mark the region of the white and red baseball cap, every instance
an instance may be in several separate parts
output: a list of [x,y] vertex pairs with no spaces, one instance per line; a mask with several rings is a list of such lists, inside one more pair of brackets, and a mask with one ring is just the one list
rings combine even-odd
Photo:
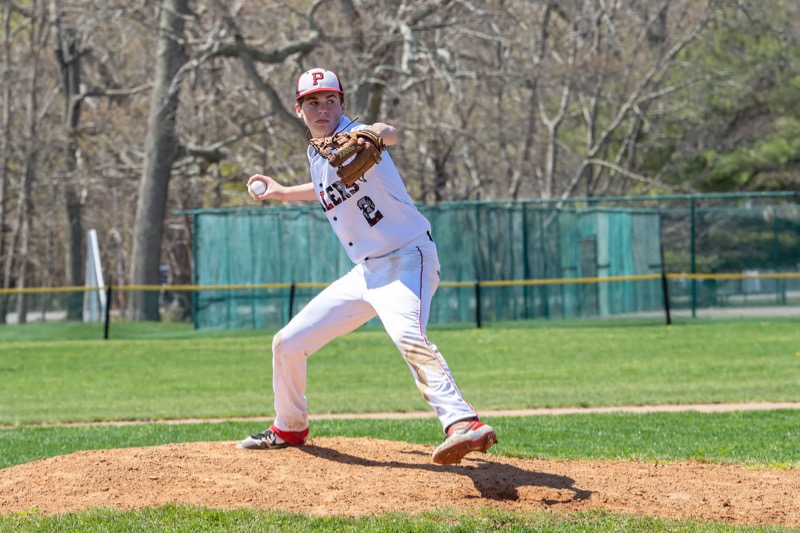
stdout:
[[333,72],[320,68],[316,68],[304,72],[299,78],[296,87],[296,99],[298,100],[307,95],[318,92],[327,91],[331,91],[344,94],[340,80]]

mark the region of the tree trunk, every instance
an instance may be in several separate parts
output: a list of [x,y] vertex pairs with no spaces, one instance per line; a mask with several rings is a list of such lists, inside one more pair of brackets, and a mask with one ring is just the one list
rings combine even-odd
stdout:
[[[6,213],[9,174],[10,142],[12,94],[10,81],[11,73],[11,46],[10,41],[11,23],[11,7],[7,5],[4,11],[4,30],[2,76],[3,90],[2,122],[1,126],[2,130],[0,134],[0,258],[4,257],[7,252],[6,243],[7,211]],[[9,299],[9,295],[3,294],[0,298],[0,323],[5,325]],[[5,282],[1,288],[8,288]]]
[[[38,137],[38,124],[41,112],[37,91],[42,67],[41,52],[45,47],[48,35],[47,11],[42,9],[31,12],[31,31],[29,36],[30,48],[32,55],[32,74],[30,78],[27,112],[24,135],[25,149],[18,195],[17,209],[12,230],[11,241],[8,247],[3,268],[3,287],[11,287],[13,278],[17,288],[25,288],[25,278],[30,259],[29,248],[32,218],[32,206],[31,193],[36,175],[36,165],[41,147]],[[16,307],[19,323],[26,323],[26,293],[17,294]],[[15,258],[15,251],[20,255]]]
[[[18,288],[26,288],[29,259],[31,232],[32,208],[31,194],[32,184],[35,176],[36,152],[32,150],[26,157],[25,168],[19,206],[21,224],[19,228],[19,260],[16,264],[16,284]],[[21,293],[17,295],[16,306],[16,312],[19,325],[27,323],[28,295]]]
[[[64,148],[64,166],[68,178],[65,182],[65,218],[67,240],[65,244],[65,281],[68,286],[81,286],[85,283],[84,254],[84,229],[82,223],[82,205],[80,199],[80,194],[74,181],[77,164],[77,140],[81,109],[81,52],[78,45],[76,32],[70,30],[62,31],[60,17],[60,7],[57,0],[52,0],[51,7],[57,31],[57,47],[56,54],[62,75],[62,92],[65,104],[64,121],[65,119],[66,141]],[[84,292],[72,292],[67,295],[67,320],[81,320],[83,311]]]
[[[29,101],[26,148],[21,182],[19,189],[17,208],[12,234],[11,243],[4,267],[4,274],[3,285],[10,287],[13,278],[17,288],[25,288],[26,277],[29,261],[29,250],[32,209],[31,193],[36,173],[36,161],[38,156],[37,135],[37,116],[39,109],[36,89],[39,71],[35,69],[32,79]],[[16,299],[16,310],[19,324],[26,324],[27,308],[27,295],[19,292]],[[18,256],[15,261],[13,251],[18,247]]]
[[[176,135],[176,113],[178,102],[178,88],[173,86],[173,81],[180,68],[188,60],[182,43],[178,41],[183,35],[184,17],[188,17],[188,0],[164,0],[162,7],[155,77],[145,147],[145,161],[140,186],[134,227],[131,276],[133,285],[158,285],[164,222],[167,204],[167,194],[172,165],[178,146]],[[160,320],[158,291],[136,291],[130,294],[129,316],[134,320]]]

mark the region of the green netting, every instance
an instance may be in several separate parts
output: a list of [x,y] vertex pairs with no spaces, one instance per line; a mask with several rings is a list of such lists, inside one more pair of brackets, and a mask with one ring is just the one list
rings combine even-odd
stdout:
[[[660,272],[659,213],[617,208],[554,208],[528,203],[461,203],[419,206],[432,224],[442,266],[442,284],[431,311],[431,322],[474,322],[478,295],[472,285],[453,287],[448,283],[460,282],[620,276]],[[195,212],[195,283],[200,286],[323,283],[332,281],[353,267],[322,213],[315,207],[294,207]],[[480,314],[486,321],[515,320],[555,316],[566,317],[597,316],[660,309],[664,305],[658,280],[598,284],[593,283],[528,286],[481,287]],[[279,327],[321,289],[231,288],[196,291],[194,305],[194,323],[201,328]]]
[[[685,208],[664,210],[662,216],[664,229],[662,233],[665,246],[665,259],[670,272],[735,273],[765,275],[773,273],[797,273],[800,269],[800,206],[796,195],[784,204],[765,203],[766,198],[743,199],[741,206],[732,206],[717,199],[701,201],[694,200]],[[797,302],[797,292],[800,288],[800,281],[796,279],[764,279],[685,280],[671,284],[671,300],[677,307],[696,309],[724,307],[747,307],[769,305],[789,305]]]
[[[671,274],[799,272],[800,268],[800,207],[797,194],[762,194],[600,199],[554,202],[466,202],[419,206],[420,211],[431,221],[440,255],[442,284],[431,308],[431,323],[524,320],[528,319],[600,317],[663,312],[665,301],[660,277],[662,270]],[[321,290],[290,284],[324,284],[332,281],[353,267],[320,209],[315,206],[278,206],[255,209],[195,211],[195,284],[201,286],[262,285],[286,284],[280,287],[219,288],[194,292],[194,321],[197,328],[279,327]],[[796,279],[669,279],[669,300],[672,308],[698,310],[723,306],[792,305],[800,294],[800,280]],[[487,281],[555,280],[550,284],[485,285]],[[649,279],[602,281],[607,278],[648,275]]]
[[[330,282],[352,266],[338,242],[333,238],[327,221],[319,209],[293,207],[255,211],[198,213],[195,217],[195,284],[203,286],[262,285]],[[206,328],[268,327],[287,322],[293,304],[298,310],[315,294],[308,291],[295,291],[293,302],[288,288],[226,288],[196,291],[194,302],[194,319],[196,326]]]

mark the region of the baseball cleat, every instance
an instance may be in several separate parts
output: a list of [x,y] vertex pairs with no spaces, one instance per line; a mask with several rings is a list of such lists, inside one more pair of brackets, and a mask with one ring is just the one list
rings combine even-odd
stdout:
[[473,451],[485,452],[498,441],[492,427],[476,420],[454,423],[449,429],[444,441],[433,453],[433,461],[438,464],[447,465],[460,463],[464,456]]
[[308,429],[302,432],[291,432],[278,430],[272,426],[260,434],[252,435],[237,443],[236,448],[241,449],[261,450],[262,449],[279,449],[291,446],[302,446],[308,434]]

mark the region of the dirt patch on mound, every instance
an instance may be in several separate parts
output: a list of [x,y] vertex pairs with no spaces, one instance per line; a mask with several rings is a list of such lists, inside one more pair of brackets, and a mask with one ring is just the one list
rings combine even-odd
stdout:
[[36,509],[48,514],[78,511],[93,507],[136,509],[167,504],[197,504],[215,508],[247,508],[274,509],[318,515],[359,516],[397,511],[417,513],[443,507],[467,509],[485,506],[518,510],[549,509],[557,511],[596,509],[669,518],[690,518],[739,524],[772,524],[800,527],[800,470],[757,470],[731,466],[685,462],[662,465],[635,462],[561,461],[505,458],[489,454],[472,454],[458,466],[442,467],[430,462],[433,447],[372,439],[314,438],[305,447],[271,451],[237,450],[234,442],[183,443],[143,448],[86,451],[50,458],[0,470],[0,514]]

